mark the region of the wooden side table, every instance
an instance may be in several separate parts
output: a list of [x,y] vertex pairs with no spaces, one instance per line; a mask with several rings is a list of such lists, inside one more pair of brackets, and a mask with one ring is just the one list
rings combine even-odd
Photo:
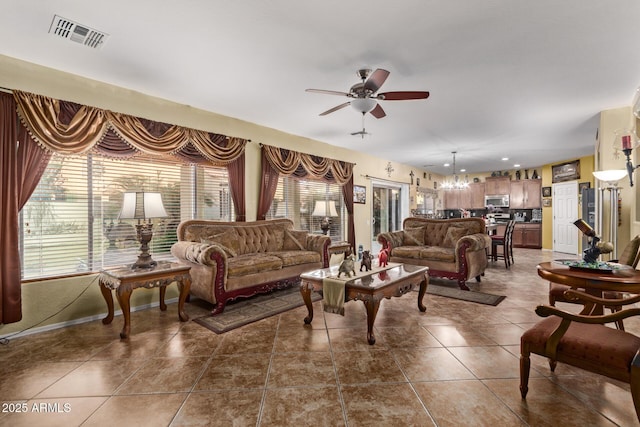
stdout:
[[99,277],[99,285],[103,296],[108,306],[108,315],[102,320],[102,324],[110,324],[114,316],[114,305],[111,291],[115,290],[118,301],[124,315],[124,325],[120,335],[121,339],[128,338],[130,334],[130,296],[134,289],[141,288],[159,288],[160,296],[160,309],[165,312],[166,306],[164,300],[167,286],[176,281],[180,290],[178,308],[179,320],[185,322],[190,318],[184,311],[184,305],[191,286],[190,266],[173,262],[159,262],[155,269],[145,270],[133,270],[128,266],[102,270]]
[[332,242],[329,247],[328,250],[329,255],[331,255],[343,253],[351,249],[351,244],[350,246],[349,242],[343,241],[339,241],[341,242]]

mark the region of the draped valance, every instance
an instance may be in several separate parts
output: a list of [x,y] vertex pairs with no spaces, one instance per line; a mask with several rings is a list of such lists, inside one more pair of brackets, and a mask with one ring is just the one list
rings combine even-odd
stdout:
[[110,157],[125,158],[140,153],[155,155],[171,155],[189,163],[206,163],[218,166],[225,166],[237,159],[244,153],[247,140],[189,128],[154,121],[61,100],[14,90],[13,94],[17,105],[18,116],[30,134],[44,150],[69,155],[86,153],[93,150]]
[[287,176],[292,175],[300,178],[309,176],[315,179],[332,182],[343,185],[349,181],[352,176],[354,164],[298,152],[282,148],[265,145],[262,145],[263,152],[270,165],[279,173]]

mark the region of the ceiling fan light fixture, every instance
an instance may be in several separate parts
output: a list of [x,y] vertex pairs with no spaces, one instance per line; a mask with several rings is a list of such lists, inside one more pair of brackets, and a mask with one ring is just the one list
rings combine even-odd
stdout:
[[376,99],[368,98],[356,98],[352,100],[350,105],[357,111],[363,114],[367,113],[371,111],[376,107],[377,103]]

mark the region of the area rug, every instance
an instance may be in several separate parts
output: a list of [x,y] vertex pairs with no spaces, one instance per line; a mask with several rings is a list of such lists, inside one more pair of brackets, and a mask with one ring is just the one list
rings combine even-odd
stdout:
[[496,295],[479,292],[471,290],[469,291],[462,290],[458,288],[437,285],[430,283],[427,288],[427,294],[429,294],[467,301],[477,303],[496,306],[503,300],[507,297],[506,296]]
[[[267,294],[258,295],[247,299],[243,299],[227,305],[222,313],[215,316],[208,315],[193,319],[193,321],[211,330],[216,333],[220,334],[231,330],[281,313],[297,307],[303,306],[304,302],[300,293],[298,285],[286,289],[273,291]],[[319,294],[312,291],[312,301],[318,301],[323,297]]]

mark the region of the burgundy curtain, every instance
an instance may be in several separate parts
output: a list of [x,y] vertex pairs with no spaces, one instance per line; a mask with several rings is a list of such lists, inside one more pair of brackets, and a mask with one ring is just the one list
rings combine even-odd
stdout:
[[258,220],[264,220],[273,200],[277,187],[279,176],[279,172],[270,164],[267,154],[264,149],[261,152],[261,160],[262,172],[257,217]]
[[275,195],[279,174],[301,178],[309,176],[313,179],[341,185],[343,190],[343,195],[348,214],[347,234],[349,242],[355,250],[355,231],[353,210],[353,163],[345,162],[302,153],[282,148],[261,144],[262,175],[258,213],[258,219],[265,219],[267,213]]
[[241,222],[246,222],[245,184],[245,156],[244,151],[237,159],[227,165],[228,175],[229,176],[230,192],[233,200],[236,216],[236,221]]
[[21,279],[19,245],[19,212],[31,195],[40,179],[51,156],[33,141],[24,127],[19,124],[16,112],[16,102],[11,94],[0,93],[0,245],[2,256],[0,260],[0,323],[6,324],[20,321],[22,317],[21,306]]

